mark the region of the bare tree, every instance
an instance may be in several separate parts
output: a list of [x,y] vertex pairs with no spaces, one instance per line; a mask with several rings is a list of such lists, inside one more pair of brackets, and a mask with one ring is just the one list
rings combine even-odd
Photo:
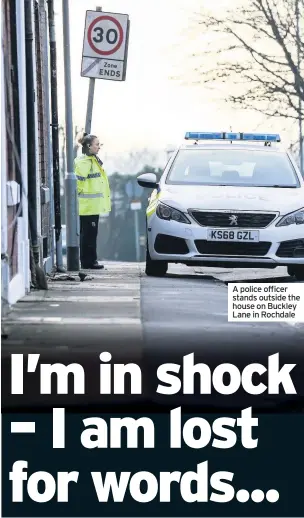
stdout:
[[213,88],[220,83],[226,83],[225,87],[229,92],[225,99],[243,108],[253,109],[271,117],[276,116],[296,119],[303,118],[304,110],[304,0],[241,0],[231,9],[221,10],[219,15],[203,9],[197,14],[193,32],[207,40],[207,46],[203,52],[194,51],[193,58],[199,59],[199,64],[192,69],[192,82],[209,84]]

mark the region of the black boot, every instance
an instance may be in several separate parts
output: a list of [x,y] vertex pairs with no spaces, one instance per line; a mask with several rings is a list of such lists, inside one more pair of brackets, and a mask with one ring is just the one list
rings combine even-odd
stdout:
[[92,269],[103,269],[104,267],[104,265],[99,263],[98,261],[95,261],[92,267]]
[[81,267],[82,269],[95,270],[100,270],[104,268],[104,265],[98,263],[98,261],[94,261],[96,262],[90,265],[82,264]]

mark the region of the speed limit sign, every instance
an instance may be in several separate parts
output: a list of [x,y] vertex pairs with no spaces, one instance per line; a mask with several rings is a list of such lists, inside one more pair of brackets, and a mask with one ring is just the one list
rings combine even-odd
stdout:
[[108,13],[100,11],[87,11],[86,16],[84,37],[82,61],[81,76],[87,77],[121,81],[125,80],[129,31],[130,24],[128,14]]

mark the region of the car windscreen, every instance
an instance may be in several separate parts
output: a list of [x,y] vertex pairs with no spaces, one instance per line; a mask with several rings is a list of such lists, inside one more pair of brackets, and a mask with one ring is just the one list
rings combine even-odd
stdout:
[[299,187],[299,182],[297,176],[287,154],[275,152],[268,150],[222,149],[199,149],[181,149],[178,153],[169,173],[166,182],[168,184],[199,185],[211,185],[265,187],[279,186],[280,187]]

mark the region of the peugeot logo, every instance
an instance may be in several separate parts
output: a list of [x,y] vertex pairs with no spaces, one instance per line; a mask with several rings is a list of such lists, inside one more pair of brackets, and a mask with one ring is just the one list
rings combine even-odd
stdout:
[[237,225],[238,221],[237,220],[238,216],[236,215],[231,215],[230,217],[229,215],[230,225]]

